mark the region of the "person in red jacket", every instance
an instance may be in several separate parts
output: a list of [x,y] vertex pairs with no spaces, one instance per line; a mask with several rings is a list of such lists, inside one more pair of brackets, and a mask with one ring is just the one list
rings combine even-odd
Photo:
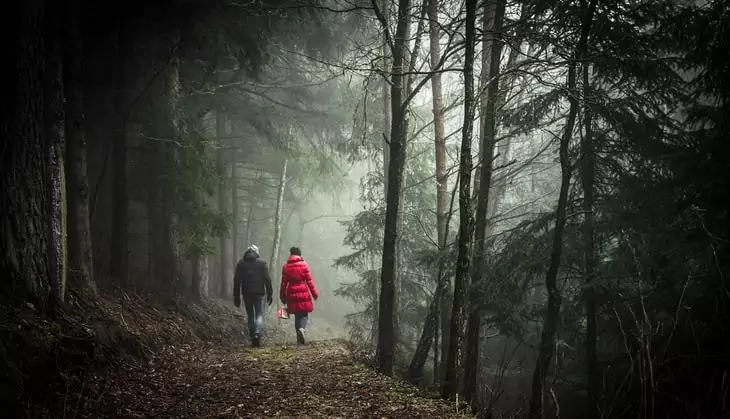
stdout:
[[282,268],[282,277],[280,291],[280,297],[282,304],[287,305],[287,312],[295,315],[295,328],[297,337],[297,341],[300,345],[305,343],[305,335],[308,318],[308,314],[313,311],[313,306],[312,297],[317,301],[318,293],[313,282],[311,274],[308,266],[301,256],[301,250],[297,247],[290,248],[290,255],[287,261]]

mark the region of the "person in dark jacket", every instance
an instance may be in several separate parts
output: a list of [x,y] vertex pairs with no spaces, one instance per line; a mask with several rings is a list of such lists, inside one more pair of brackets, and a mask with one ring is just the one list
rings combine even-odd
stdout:
[[286,263],[282,268],[282,277],[280,289],[280,298],[283,304],[287,304],[287,311],[295,316],[295,327],[298,344],[305,344],[305,335],[308,318],[309,313],[314,310],[312,299],[316,300],[318,296],[308,265],[301,256],[301,250],[297,247],[290,248],[290,255]]
[[254,245],[250,245],[237,265],[234,276],[234,288],[233,293],[235,306],[240,307],[242,295],[247,315],[248,326],[253,346],[260,346],[261,342],[260,337],[263,320],[264,300],[268,305],[272,305],[273,293],[272,284],[267,264],[259,258],[259,249]]

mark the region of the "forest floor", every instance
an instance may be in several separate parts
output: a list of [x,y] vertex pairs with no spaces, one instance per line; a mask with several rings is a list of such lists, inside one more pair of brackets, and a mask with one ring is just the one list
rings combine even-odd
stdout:
[[269,417],[388,418],[463,418],[472,416],[457,411],[455,405],[406,383],[377,374],[372,368],[357,360],[347,342],[337,339],[335,333],[323,323],[317,324],[315,312],[306,345],[296,345],[292,322],[267,317],[261,348],[251,348],[245,330],[245,317],[230,304],[214,301],[203,304],[192,304],[182,299],[162,299],[151,294],[116,291],[94,299],[94,303],[71,302],[72,308],[60,321],[43,318],[31,307],[4,312],[3,339],[0,350],[8,376],[15,377],[15,383],[9,383],[5,395],[16,394],[14,405],[22,407],[22,417],[37,418],[265,418]]

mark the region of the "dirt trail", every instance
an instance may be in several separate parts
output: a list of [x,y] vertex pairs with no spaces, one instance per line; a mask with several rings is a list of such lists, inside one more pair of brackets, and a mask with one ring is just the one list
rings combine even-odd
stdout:
[[469,417],[456,414],[453,406],[435,398],[430,398],[414,387],[379,375],[364,365],[355,363],[343,343],[331,340],[310,343],[304,346],[290,345],[278,345],[255,348],[244,346],[199,350],[188,348],[169,348],[169,353],[155,357],[166,362],[158,364],[156,360],[147,370],[128,371],[100,395],[97,411],[100,417],[154,418],[252,418],[281,417],[312,418],[317,417],[340,418],[447,418]]
[[79,419],[86,418],[330,418],[461,418],[470,416],[457,414],[454,405],[397,380],[379,375],[352,355],[344,341],[336,340],[338,330],[321,317],[313,316],[308,335],[311,340],[304,346],[296,345],[292,321],[282,321],[267,315],[263,332],[263,347],[251,348],[248,341],[244,315],[227,301],[209,300],[201,304],[152,292],[134,292],[103,289],[95,299],[70,299],[65,317],[55,320],[45,317],[32,307],[11,308],[0,306],[0,319],[5,319],[0,351],[15,363],[0,363],[4,377],[11,377],[0,396],[4,401],[0,417]]

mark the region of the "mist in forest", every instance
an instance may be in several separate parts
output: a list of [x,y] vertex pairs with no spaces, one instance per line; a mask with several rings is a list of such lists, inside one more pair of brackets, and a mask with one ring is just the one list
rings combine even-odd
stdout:
[[[219,319],[235,319],[235,337],[254,347],[255,324],[237,298],[236,265],[254,244],[272,279],[271,307],[265,313],[271,348],[303,343],[305,328],[276,317],[282,274],[291,246],[300,248],[319,295],[309,319],[311,335],[326,345],[345,338],[358,358],[380,374],[438,392],[444,400],[479,417],[582,418],[725,417],[730,401],[726,375],[730,365],[727,329],[730,319],[728,284],[727,149],[730,88],[728,84],[728,1],[357,0],[177,1],[106,5],[84,1],[33,0],[12,12],[10,77],[3,85],[3,122],[0,245],[3,291],[9,320],[25,307],[66,327],[80,323],[86,309],[103,318],[102,304],[123,306],[127,295],[143,295]],[[303,285],[304,301],[316,296],[312,285]]]

